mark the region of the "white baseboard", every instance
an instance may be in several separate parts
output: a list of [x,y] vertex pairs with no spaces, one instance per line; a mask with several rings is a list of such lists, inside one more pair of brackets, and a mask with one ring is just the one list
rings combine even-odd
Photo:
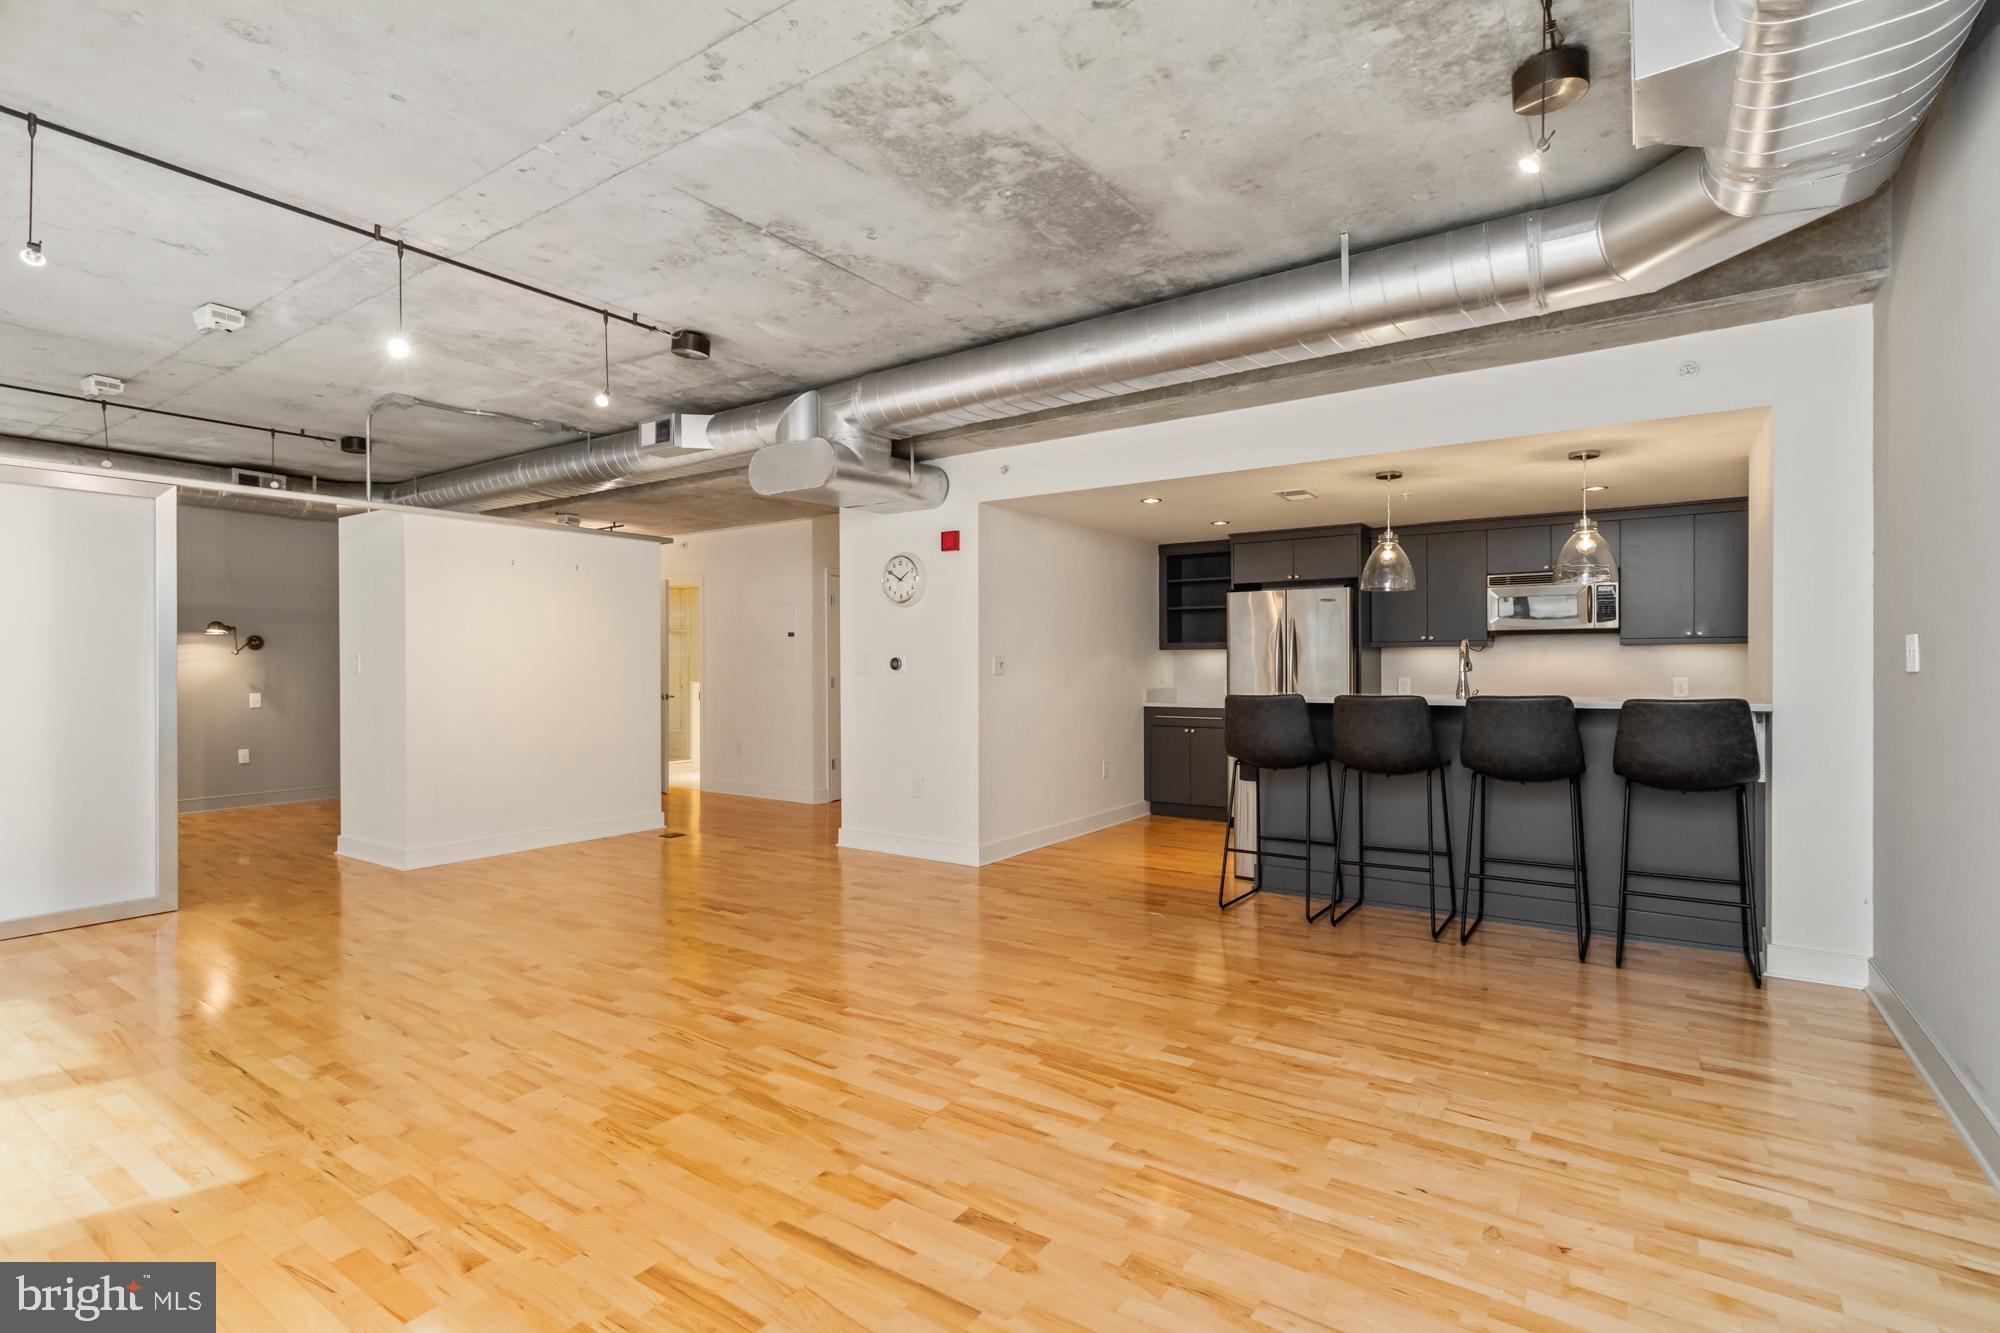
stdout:
[[658,811],[554,828],[531,830],[447,843],[415,847],[396,847],[343,834],[337,839],[336,854],[400,870],[412,870],[595,839],[658,830],[664,826],[664,814]]
[[842,826],[837,843],[842,848],[969,866],[979,866],[980,849],[976,845],[869,831]]
[[1764,973],[1770,977],[1831,985],[1862,990],[1869,985],[1869,959],[1863,956],[1772,943],[1767,950]]
[[184,798],[179,802],[180,813],[187,814],[243,807],[286,804],[335,799],[340,796],[340,788],[336,785],[328,787],[313,787],[206,797]]
[[806,804],[828,803],[831,798],[829,789],[823,786],[818,788],[741,782],[711,778],[704,774],[699,786],[702,792]]
[[1994,1187],[2000,1190],[2000,1119],[1986,1103],[1884,975],[1871,964],[1868,993],[1889,1027],[1938,1098]]
[[978,864],[990,864],[1135,819],[1149,814],[1149,804],[1143,800],[1084,817],[981,845]]

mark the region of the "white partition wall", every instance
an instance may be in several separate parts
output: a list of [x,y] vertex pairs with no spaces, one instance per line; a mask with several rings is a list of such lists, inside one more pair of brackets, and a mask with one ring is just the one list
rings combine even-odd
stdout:
[[0,466],[0,721],[0,938],[171,910],[176,907],[175,513],[173,487],[154,483]]
[[342,829],[338,852],[400,870],[661,827],[659,558],[655,544],[554,527],[473,518],[380,511],[343,518],[340,526],[341,750]]

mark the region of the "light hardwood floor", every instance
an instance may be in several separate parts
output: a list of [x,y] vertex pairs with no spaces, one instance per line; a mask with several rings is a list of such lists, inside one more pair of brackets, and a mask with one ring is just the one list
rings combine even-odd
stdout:
[[1862,994],[1781,982],[1753,991],[1736,957],[1638,945],[1617,973],[1604,946],[1579,968],[1564,935],[1488,924],[1472,948],[1431,944],[1416,917],[1380,908],[1308,929],[1289,898],[1214,912],[1215,825],[1143,820],[976,872],[832,849],[835,810],[672,792],[678,840],[639,835],[400,875],[330,855],[337,812],[324,803],[185,818],[181,913],[0,943],[0,1257],[216,1259],[225,1328],[433,1328],[1477,1328],[2000,1327],[2000,1202]]

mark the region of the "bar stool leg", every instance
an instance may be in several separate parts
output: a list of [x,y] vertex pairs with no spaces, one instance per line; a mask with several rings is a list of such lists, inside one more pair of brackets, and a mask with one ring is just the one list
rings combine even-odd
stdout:
[[1334,853],[1333,877],[1334,881],[1332,899],[1319,915],[1324,916],[1329,912],[1334,912],[1329,923],[1336,927],[1355,911],[1361,903],[1359,897],[1343,911],[1334,911],[1346,899],[1340,835],[1340,808],[1344,804],[1345,770],[1340,775],[1339,795],[1336,794],[1333,765],[1330,759],[1326,765],[1330,815],[1332,822],[1332,838]]
[[1628,781],[1625,788],[1623,807],[1615,961],[1615,966],[1622,967],[1625,946],[1627,919],[1627,888],[1629,876],[1629,850],[1632,798],[1632,784]]
[[[1429,907],[1432,939],[1436,940],[1458,915],[1458,904],[1455,861],[1451,831],[1446,774],[1442,767],[1425,773],[1426,799],[1426,855],[1429,891]],[[1435,911],[1436,867],[1435,837],[1430,786],[1433,773],[1438,780],[1439,800],[1445,825],[1447,881],[1450,909],[1441,923]]]
[[1449,925],[1453,919],[1461,919],[1455,853],[1455,842],[1449,804],[1448,767],[1440,766],[1437,771],[1440,806],[1445,838],[1446,882],[1450,908],[1444,924]]
[[1580,777],[1572,777],[1569,782],[1572,825],[1573,867],[1576,889],[1578,948],[1579,962],[1586,961],[1591,938],[1591,925],[1586,841],[1582,813],[1581,781]]
[[1736,789],[1736,810],[1738,841],[1739,876],[1743,917],[1744,954],[1755,985],[1761,989],[1763,979],[1756,943],[1760,935],[1750,848],[1749,809],[1749,788],[1739,785]]
[[[1490,835],[1490,780],[1477,772],[1472,772],[1468,796],[1467,873],[1465,880],[1464,917],[1461,922],[1460,943],[1465,944],[1483,921],[1486,891],[1486,851]],[[1478,910],[1476,916],[1473,911],[1474,890],[1472,882],[1478,880]]]
[[[1240,761],[1232,761],[1225,829],[1225,843],[1218,881],[1218,910],[1226,910],[1261,890],[1261,857],[1258,858],[1251,888],[1232,897],[1225,896],[1233,855],[1244,854],[1233,843],[1236,826],[1236,802],[1242,765]],[[1261,839],[1261,784],[1259,784],[1259,835]],[[1247,853],[1256,858],[1257,852]]]
[[1366,838],[1365,803],[1367,784],[1367,773],[1359,773],[1356,780],[1357,820],[1357,904],[1365,895],[1368,853]]

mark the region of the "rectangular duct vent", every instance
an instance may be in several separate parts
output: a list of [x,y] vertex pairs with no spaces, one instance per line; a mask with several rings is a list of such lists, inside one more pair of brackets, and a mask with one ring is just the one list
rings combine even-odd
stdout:
[[286,476],[278,473],[238,467],[231,470],[231,484],[267,490],[286,490],[289,482]]
[[1276,497],[1288,501],[1302,501],[1317,498],[1316,493],[1300,488],[1292,488],[1275,492]]

